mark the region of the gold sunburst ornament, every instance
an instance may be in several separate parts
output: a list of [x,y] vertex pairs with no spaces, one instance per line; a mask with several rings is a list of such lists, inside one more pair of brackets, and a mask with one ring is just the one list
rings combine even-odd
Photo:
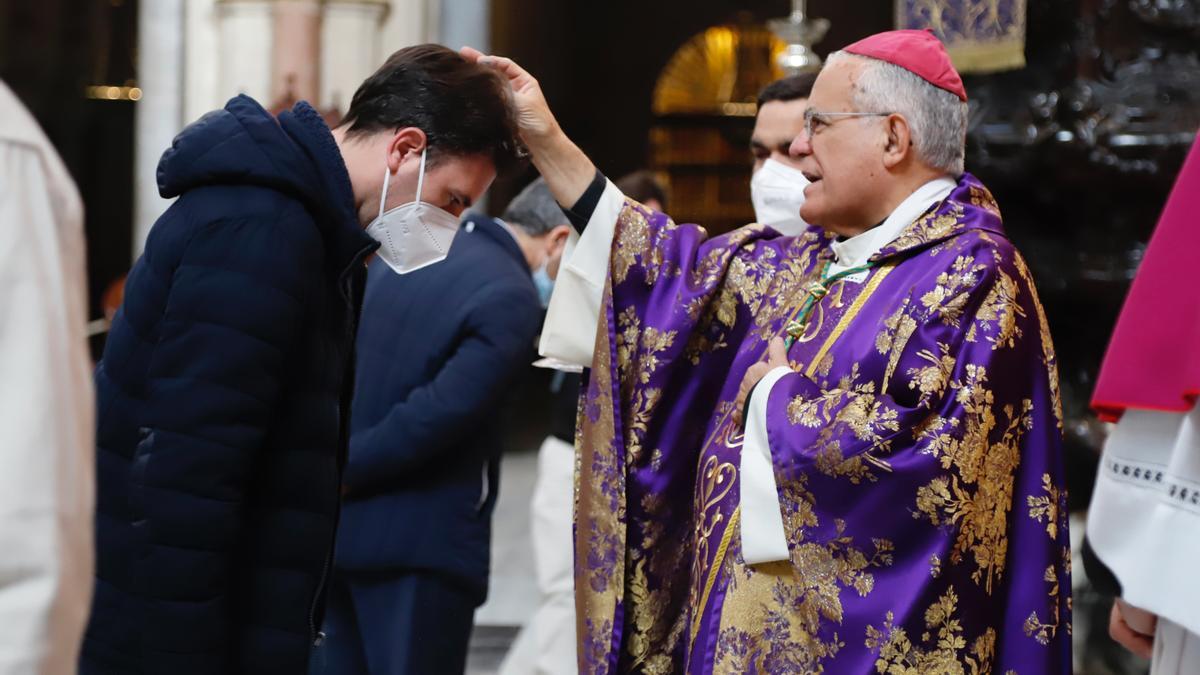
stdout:
[[768,83],[785,75],[778,65],[778,58],[788,46],[760,24],[745,23],[713,26],[694,36],[678,49],[661,72],[655,87],[653,109],[656,115],[683,114],[754,115],[756,111],[754,103],[758,92]]

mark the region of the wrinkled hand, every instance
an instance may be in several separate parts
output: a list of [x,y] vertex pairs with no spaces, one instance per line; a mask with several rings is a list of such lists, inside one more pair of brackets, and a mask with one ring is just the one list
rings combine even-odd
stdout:
[[770,342],[768,349],[767,360],[756,363],[747,370],[739,389],[735,404],[734,414],[736,423],[743,424],[742,415],[745,408],[746,400],[753,388],[771,371],[779,367],[790,367],[787,355],[787,350],[783,338],[777,337]]
[[559,128],[536,79],[521,67],[509,58],[485,54],[471,47],[463,47],[459,53],[469,60],[484,65],[491,66],[505,76],[511,85],[519,130],[523,141],[528,145],[536,145],[543,140],[559,133]]
[[[1147,659],[1151,658],[1153,650],[1153,634],[1157,619],[1154,615],[1127,604],[1118,599],[1114,603],[1110,617],[1109,633],[1114,640],[1136,655]],[[1131,624],[1136,625],[1138,630],[1132,629]]]

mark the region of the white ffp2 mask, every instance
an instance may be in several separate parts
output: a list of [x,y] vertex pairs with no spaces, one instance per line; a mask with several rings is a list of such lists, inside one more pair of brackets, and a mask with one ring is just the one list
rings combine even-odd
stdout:
[[767,225],[787,236],[796,236],[809,225],[799,215],[800,208],[805,201],[804,190],[810,182],[800,171],[769,157],[753,176],[751,183],[751,194],[757,222]]
[[422,151],[416,195],[414,200],[398,206],[388,211],[384,211],[391,173],[385,165],[385,178],[380,201],[379,214],[366,228],[366,233],[382,244],[376,254],[396,273],[405,274],[438,262],[446,258],[459,226],[459,219],[452,214],[434,205],[421,201],[427,149]]

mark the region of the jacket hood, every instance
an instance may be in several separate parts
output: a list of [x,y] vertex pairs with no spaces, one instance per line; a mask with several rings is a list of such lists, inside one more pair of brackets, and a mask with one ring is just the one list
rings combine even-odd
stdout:
[[161,158],[157,172],[159,191],[164,198],[173,198],[193,188],[220,185],[255,185],[279,191],[303,203],[316,218],[328,237],[332,235],[339,253],[347,255],[373,243],[358,221],[348,173],[332,134],[318,113],[307,103],[302,101],[277,119],[250,97],[241,95],[230,100],[223,109],[210,112],[183,130]]

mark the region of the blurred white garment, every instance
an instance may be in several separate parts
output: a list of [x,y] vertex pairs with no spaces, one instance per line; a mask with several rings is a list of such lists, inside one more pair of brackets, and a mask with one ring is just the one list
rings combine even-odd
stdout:
[[87,306],[82,205],[76,188],[45,135],[6,85],[0,83],[0,418],[0,627],[0,675],[74,673],[93,586],[94,442],[94,395],[85,332]]
[[1086,535],[1097,557],[1117,576],[1125,602],[1158,616],[1151,674],[1200,673],[1200,590],[1194,582],[1195,562],[1200,554],[1200,407],[1185,413],[1161,412],[1128,408],[1106,442],[1089,511]]
[[555,437],[547,437],[539,450],[537,480],[531,505],[532,535],[535,557],[535,571],[541,598],[537,610],[518,636],[499,671],[500,675],[569,675],[577,672],[573,550],[573,513],[575,454],[573,446]]
[[1160,618],[1157,624],[1150,675],[1193,675],[1200,672],[1200,637],[1184,628],[1168,620]]
[[1088,518],[1087,537],[1098,558],[1113,572],[1120,584],[1124,601],[1182,626],[1195,633],[1200,633],[1200,588],[1194,582],[1196,561],[1200,559],[1200,409],[1193,408],[1188,414],[1128,409],[1112,432],[1104,448]]

